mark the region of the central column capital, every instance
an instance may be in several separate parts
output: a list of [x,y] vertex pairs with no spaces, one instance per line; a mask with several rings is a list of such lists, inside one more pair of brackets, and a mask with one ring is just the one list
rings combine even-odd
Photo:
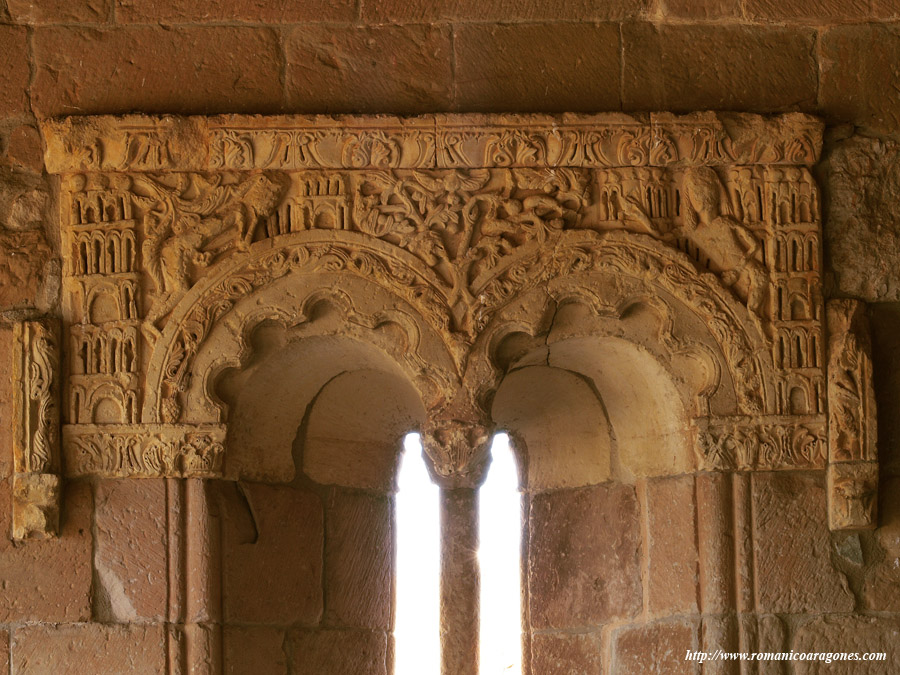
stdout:
[[429,470],[433,479],[442,489],[477,488],[485,478],[490,459],[489,448],[493,428],[484,423],[438,416],[428,419],[422,431],[422,443],[428,459]]

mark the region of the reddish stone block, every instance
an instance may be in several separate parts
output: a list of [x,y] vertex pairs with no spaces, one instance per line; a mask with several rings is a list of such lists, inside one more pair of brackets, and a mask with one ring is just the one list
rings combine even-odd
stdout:
[[698,566],[697,534],[694,483],[692,475],[668,478],[647,480],[648,537],[648,570],[649,574],[648,603],[650,613],[656,615],[689,614],[697,611],[699,571]]
[[849,612],[853,610],[855,601],[845,578],[831,563],[831,541],[826,519],[825,493],[821,476],[790,473],[761,473],[753,474],[753,514],[756,555],[755,565],[758,608],[762,611],[780,613]]
[[25,113],[28,109],[27,90],[30,78],[30,67],[28,61],[27,33],[25,28],[21,27],[0,25],[0,115],[16,115]]
[[629,110],[668,110],[679,112],[711,109],[722,110],[736,109],[763,112],[811,108],[816,103],[818,67],[813,56],[815,35],[812,29],[726,25],[659,25],[647,23],[623,25],[624,77],[624,109]]
[[665,622],[632,628],[624,628],[618,631],[614,639],[612,671],[619,675],[677,675],[683,673],[687,675],[695,673],[696,662],[685,660],[686,651],[695,649],[696,633],[694,626],[686,622]]
[[699,20],[732,19],[741,17],[741,0],[660,0],[660,10],[666,18],[677,18]]
[[299,631],[292,634],[289,638],[294,675],[322,675],[326,673],[342,673],[357,675],[388,675],[388,658],[387,637],[386,633],[357,630],[321,630],[319,631]]
[[745,9],[748,19],[760,21],[785,22],[796,22],[811,25],[820,25],[844,22],[864,21],[872,15],[871,4],[868,0],[794,0],[790,2],[782,2],[778,0],[746,0]]
[[37,230],[14,231],[0,227],[0,310],[35,306],[40,304],[42,286],[45,280],[45,266],[51,257],[51,252],[41,231]]
[[259,627],[225,627],[224,632],[225,662],[225,675],[258,675],[262,673],[269,675],[287,675],[288,671],[287,655],[284,650],[285,644],[285,631],[276,629]]
[[601,624],[611,620],[633,617],[642,610],[639,555],[641,539],[637,499],[633,487],[624,485],[606,485],[597,487],[542,493],[531,498],[528,583],[532,629],[581,627]]
[[6,0],[9,12],[13,21],[17,23],[32,24],[95,23],[108,22],[111,17],[111,0]]
[[[15,351],[14,332],[12,326],[8,324],[0,324],[0,420],[14,420],[14,401],[16,381],[13,377],[13,362]],[[0,482],[6,485],[6,479],[10,477],[14,469],[13,458],[13,444],[15,429],[14,424],[0,424]],[[6,518],[5,523],[9,526],[9,516],[11,509],[11,501],[0,504],[0,520]],[[4,492],[4,499],[11,500],[11,491]]]
[[578,634],[560,633],[541,633],[533,635],[531,639],[531,671],[543,675],[595,675],[601,672],[601,636],[599,632]]
[[900,88],[900,31],[891,27],[873,24],[831,28],[823,33],[820,44],[820,96],[821,112],[835,122],[849,122],[872,129],[891,132],[900,127],[900,103],[897,96],[884,95]]
[[[86,483],[69,483],[64,490],[60,538],[29,541],[27,545],[13,546],[8,536],[0,536],[0,576],[2,580],[2,592],[0,596],[0,623],[27,622],[61,622],[84,621],[90,619],[90,599],[92,578],[91,563],[91,522],[92,502],[90,488]],[[0,481],[0,532],[10,533],[10,485],[8,480]]]
[[378,27],[338,26],[302,26],[290,32],[286,41],[286,86],[288,107],[294,112],[420,113],[446,110],[450,106],[452,85],[450,28],[430,26],[382,26]]
[[8,630],[0,630],[0,673],[6,673],[10,672],[10,648],[9,650],[10,634]]
[[413,23],[443,21],[470,22],[498,22],[507,23],[535,21],[612,21],[635,17],[648,13],[651,4],[651,0],[532,0],[512,2],[505,0],[458,0],[454,2],[435,2],[427,0],[367,0],[362,6],[362,20],[371,23],[393,22],[402,23]]
[[326,617],[331,624],[387,630],[391,630],[393,595],[391,509],[387,498],[378,498],[341,490],[334,490],[327,506],[325,562],[325,599]]
[[168,597],[168,567],[166,485],[165,480],[110,479],[97,482],[95,497],[95,519],[96,537],[94,559],[95,580],[94,601],[96,619],[119,622],[141,620],[165,620]]
[[250,2],[243,0],[210,0],[201,3],[194,0],[115,0],[117,23],[163,23],[168,24],[214,22],[247,22],[272,24],[316,22],[334,22],[353,21],[356,17],[356,0],[306,0],[299,2],[288,0],[270,0]]
[[310,625],[317,623],[323,614],[322,581],[324,524],[321,501],[315,495],[288,487],[243,483],[243,495],[233,492],[226,507],[223,549],[224,602],[226,621],[279,625],[295,623]]
[[791,647],[796,652],[885,653],[885,661],[865,662],[832,661],[831,665],[813,661],[797,662],[794,672],[800,675],[815,675],[827,673],[866,674],[892,674],[900,671],[900,622],[896,617],[829,616],[813,618],[796,629]]
[[142,625],[115,626],[92,623],[88,624],[58,626],[50,625],[34,625],[17,628],[13,635],[12,650],[13,672],[34,675],[106,675],[157,675],[166,671],[166,641],[164,625]]
[[11,163],[39,174],[43,168],[43,149],[40,134],[34,126],[28,125],[21,125],[12,130],[8,138],[7,151],[7,156]]
[[620,108],[620,55],[618,26],[613,24],[556,23],[482,26],[476,25],[461,25],[456,30],[454,44],[456,55],[456,108],[478,111],[497,111],[588,112]]
[[[150,27],[119,28],[114,30],[92,30],[80,28],[40,28],[35,31],[34,48],[36,76],[32,91],[33,106],[42,116],[136,111],[161,113],[272,112],[282,108],[281,51],[276,33],[268,29],[244,27],[192,27],[172,28]],[[168,54],[177,54],[179,58],[164,58]]]

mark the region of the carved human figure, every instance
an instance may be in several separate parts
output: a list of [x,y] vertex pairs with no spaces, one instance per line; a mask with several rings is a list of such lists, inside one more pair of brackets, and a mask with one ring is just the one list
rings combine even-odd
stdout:
[[686,239],[697,248],[711,271],[717,274],[726,286],[733,287],[744,298],[752,315],[761,320],[767,285],[766,270],[756,257],[761,247],[755,235],[722,209],[723,188],[715,171],[708,167],[694,167],[686,170],[683,177],[684,214],[682,226],[665,233],[648,216],[637,198],[633,194],[620,199],[620,206],[632,229],[650,234],[665,241],[671,241],[680,236]]
[[722,186],[714,170],[708,167],[698,167],[685,170],[682,191],[685,201],[685,210],[681,233],[698,248],[707,259],[710,270],[717,273],[726,286],[745,286],[746,306],[756,316],[761,317],[766,291],[766,270],[756,257],[761,245],[754,234],[725,212],[722,207]]

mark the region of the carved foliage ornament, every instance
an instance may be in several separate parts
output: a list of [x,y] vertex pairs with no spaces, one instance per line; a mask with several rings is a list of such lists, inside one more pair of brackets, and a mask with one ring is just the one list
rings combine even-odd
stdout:
[[[121,475],[212,475],[223,468],[225,412],[192,407],[188,395],[209,386],[209,360],[199,358],[216,327],[240,313],[247,299],[299,275],[338,284],[352,276],[382,288],[414,315],[412,323],[436,336],[452,366],[430,380],[440,383],[425,440],[440,476],[452,482],[478,473],[483,435],[488,433],[490,413],[475,403],[467,416],[453,413],[458,391],[479,389],[478,343],[499,311],[527,292],[562,276],[588,284],[600,274],[637,280],[651,294],[683,306],[706,324],[734,403],[726,415],[696,420],[699,464],[716,469],[825,467],[828,433],[824,322],[820,272],[820,204],[810,171],[821,149],[821,123],[805,115],[762,116],[703,114],[680,117],[668,115],[351,117],[72,118],[44,123],[48,168],[62,175],[67,380],[64,405],[66,458],[69,472]],[[419,354],[410,362],[437,363]]]

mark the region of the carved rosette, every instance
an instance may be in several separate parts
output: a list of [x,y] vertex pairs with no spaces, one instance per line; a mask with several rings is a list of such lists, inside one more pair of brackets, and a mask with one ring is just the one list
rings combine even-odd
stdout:
[[864,303],[854,300],[838,299],[829,301],[826,309],[829,334],[828,351],[828,404],[829,458],[828,477],[829,521],[831,529],[873,529],[877,523],[876,513],[878,482],[876,412],[872,374],[871,343]]
[[17,384],[15,399],[15,411],[16,427],[14,448],[13,507],[13,539],[39,538],[58,534],[60,488],[59,425],[60,362],[58,321],[51,319],[24,321],[15,325],[15,340],[14,379]]

